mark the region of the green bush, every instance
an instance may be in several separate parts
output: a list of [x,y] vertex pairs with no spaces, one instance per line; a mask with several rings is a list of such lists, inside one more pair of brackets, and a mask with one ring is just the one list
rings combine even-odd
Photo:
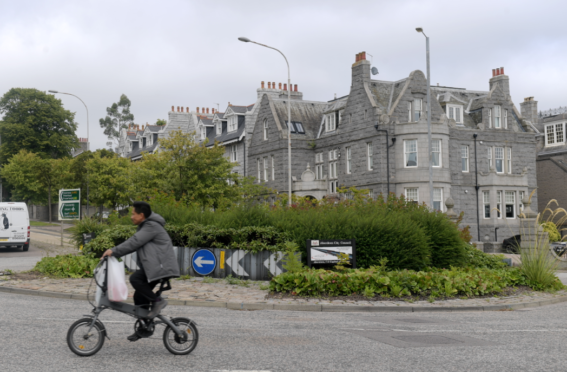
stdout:
[[93,218],[84,218],[84,219],[77,221],[75,225],[67,230],[70,232],[71,237],[71,241],[79,248],[83,243],[83,233],[94,233],[97,235],[103,231],[108,228],[108,225],[100,223],[97,219]]
[[502,260],[504,256],[500,255],[493,255],[487,254],[481,251],[471,244],[466,243],[468,244],[464,244],[463,249],[465,252],[465,266],[471,267],[493,269],[502,269],[507,267],[508,265],[504,262]]
[[53,257],[44,257],[38,262],[36,264],[33,270],[38,271],[44,274],[61,278],[75,278],[92,277],[94,270],[99,263],[99,259],[84,255],[77,255],[77,256],[69,254],[70,255],[60,255]]
[[561,241],[561,235],[557,228],[556,224],[554,222],[550,221],[546,221],[541,224],[542,228],[543,226],[543,231],[548,233],[550,243],[551,242],[556,242]]
[[295,295],[310,296],[336,296],[358,294],[363,294],[368,297],[377,294],[382,296],[399,297],[406,295],[414,295],[440,297],[467,296],[475,296],[501,292],[506,287],[526,284],[526,280],[519,269],[500,269],[494,270],[482,268],[467,268],[433,269],[426,271],[414,271],[410,270],[388,271],[383,267],[373,267],[365,270],[357,269],[340,272],[320,269],[305,270],[297,273],[286,272],[275,277],[270,281],[270,290],[277,292],[287,292]]

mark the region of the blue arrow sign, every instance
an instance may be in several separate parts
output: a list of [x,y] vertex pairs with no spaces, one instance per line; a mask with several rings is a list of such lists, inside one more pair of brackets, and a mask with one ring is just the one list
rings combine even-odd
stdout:
[[192,260],[192,264],[193,270],[197,273],[201,275],[207,275],[211,273],[215,270],[217,264],[217,260],[214,254],[210,251],[206,249],[201,249],[196,251],[193,255]]

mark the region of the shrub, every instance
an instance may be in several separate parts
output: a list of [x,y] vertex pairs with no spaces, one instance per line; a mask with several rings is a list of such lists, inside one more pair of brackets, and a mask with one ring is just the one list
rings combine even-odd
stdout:
[[336,296],[358,294],[362,294],[367,297],[371,297],[376,294],[384,296],[400,297],[406,295],[435,296],[450,297],[460,295],[468,296],[481,295],[500,292],[506,287],[526,284],[525,278],[518,268],[508,269],[466,268],[434,269],[419,272],[410,270],[389,271],[382,266],[364,270],[354,269],[338,272],[320,269],[305,270],[301,272],[287,272],[274,277],[270,282],[270,290],[278,292],[288,292],[295,295],[312,296]]
[[35,265],[34,270],[44,274],[62,278],[75,278],[92,277],[94,270],[99,263],[99,259],[84,255],[77,255],[77,256],[69,254],[70,255],[60,255],[53,257],[44,257]]
[[499,269],[506,268],[507,264],[502,261],[503,255],[493,255],[487,254],[481,251],[476,248],[471,244],[466,243],[463,247],[465,254],[465,266],[471,267],[493,269]]
[[555,223],[551,221],[546,221],[541,224],[543,231],[548,233],[550,243],[551,242],[556,242],[561,241],[561,235],[559,232]]
[[103,231],[108,228],[108,226],[99,222],[96,218],[85,218],[84,219],[77,221],[75,225],[67,230],[70,232],[71,237],[71,241],[79,248],[83,243],[83,233],[94,233],[97,235]]

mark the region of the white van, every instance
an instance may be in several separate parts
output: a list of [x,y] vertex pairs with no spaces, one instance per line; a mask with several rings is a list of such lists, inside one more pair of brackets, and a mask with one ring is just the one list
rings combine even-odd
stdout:
[[11,247],[22,247],[23,251],[28,251],[30,242],[30,227],[28,209],[26,204],[21,202],[4,202],[0,204],[0,248]]

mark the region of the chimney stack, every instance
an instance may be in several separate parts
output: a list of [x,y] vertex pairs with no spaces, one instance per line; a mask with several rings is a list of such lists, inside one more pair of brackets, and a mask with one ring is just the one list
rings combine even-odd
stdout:
[[509,77],[504,74],[504,69],[505,68],[501,67],[495,69],[495,74],[489,81],[489,89],[492,90],[495,84],[499,85],[502,91],[507,99],[510,99],[510,92]]

